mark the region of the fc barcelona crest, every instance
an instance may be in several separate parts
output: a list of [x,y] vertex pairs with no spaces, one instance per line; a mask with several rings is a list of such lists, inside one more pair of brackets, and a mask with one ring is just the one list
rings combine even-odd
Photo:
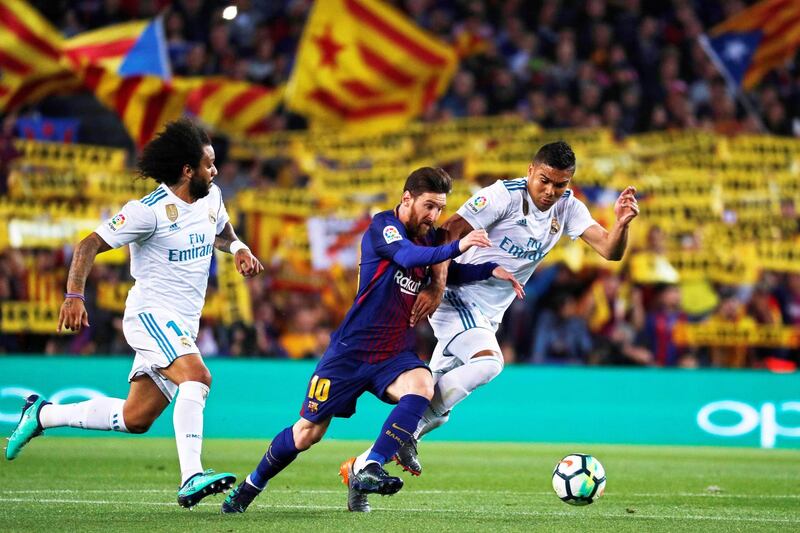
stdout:
[[560,225],[555,217],[551,219],[551,224],[549,233],[552,234],[557,234],[560,229]]
[[210,223],[216,223],[216,217],[213,211],[214,210],[209,209],[208,214]]
[[166,214],[170,222],[175,222],[178,217],[178,212],[177,208],[175,204],[167,204],[165,207]]

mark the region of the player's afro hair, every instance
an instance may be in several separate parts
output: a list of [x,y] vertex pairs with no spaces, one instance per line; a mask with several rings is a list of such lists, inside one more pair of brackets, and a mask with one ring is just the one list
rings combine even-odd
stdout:
[[562,170],[574,169],[576,165],[576,159],[573,151],[569,144],[563,141],[558,141],[546,144],[539,149],[532,162],[545,164],[555,169]]
[[446,171],[441,168],[435,167],[422,167],[413,171],[408,177],[404,186],[404,191],[409,191],[414,198],[424,193],[442,193],[447,194],[451,191],[452,185],[452,179]]
[[188,165],[194,169],[198,167],[203,156],[203,146],[212,144],[208,134],[189,119],[182,118],[167,124],[159,134],[145,146],[138,162],[139,174],[143,177],[149,177],[160,183],[172,185],[180,180],[184,165]]

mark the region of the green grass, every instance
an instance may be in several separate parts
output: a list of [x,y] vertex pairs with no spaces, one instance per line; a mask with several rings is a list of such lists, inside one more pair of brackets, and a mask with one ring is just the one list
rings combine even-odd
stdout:
[[[47,437],[34,440],[15,461],[0,464],[0,530],[5,532],[58,531],[292,531],[318,532],[329,531],[413,532],[520,531],[780,531],[800,530],[800,493],[797,488],[800,459],[799,451],[712,448],[423,442],[420,448],[426,471],[420,479],[405,475],[406,487],[394,497],[371,496],[372,514],[347,513],[346,490],[337,477],[339,462],[365,448],[366,442],[325,441],[302,456],[276,479],[243,516],[219,515],[222,496],[209,497],[191,512],[176,506],[177,468],[174,443],[167,439],[59,438]],[[573,507],[561,502],[550,488],[550,474],[557,460],[571,452],[593,453],[605,466],[608,478],[606,493],[598,502],[586,507]],[[204,444],[204,464],[217,470],[228,469],[241,477],[251,470],[265,450],[263,441],[208,440]]]

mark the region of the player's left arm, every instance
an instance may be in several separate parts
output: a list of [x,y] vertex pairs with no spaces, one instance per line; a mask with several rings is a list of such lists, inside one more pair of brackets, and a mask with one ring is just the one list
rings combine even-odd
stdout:
[[230,222],[226,222],[222,231],[215,238],[214,246],[217,249],[234,255],[236,267],[238,272],[245,277],[251,277],[256,275],[264,270],[262,263],[255,257],[247,246],[239,240]]
[[630,186],[623,191],[615,202],[614,209],[616,220],[610,231],[595,223],[591,225],[581,234],[581,238],[607,260],[618,261],[622,259],[627,245],[629,224],[639,213],[639,208],[635,197],[636,187]]
[[493,262],[489,262],[480,264],[460,263],[451,260],[447,274],[447,285],[460,285],[488,279],[492,277],[510,282],[519,300],[524,298],[524,288],[514,276],[504,268]]

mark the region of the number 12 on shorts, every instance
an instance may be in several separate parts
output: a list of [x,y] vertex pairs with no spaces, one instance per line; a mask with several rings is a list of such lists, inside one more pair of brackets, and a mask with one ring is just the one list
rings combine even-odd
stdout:
[[325,378],[320,378],[315,374],[310,381],[308,396],[309,399],[315,399],[320,402],[325,402],[328,398],[330,386],[330,380]]

